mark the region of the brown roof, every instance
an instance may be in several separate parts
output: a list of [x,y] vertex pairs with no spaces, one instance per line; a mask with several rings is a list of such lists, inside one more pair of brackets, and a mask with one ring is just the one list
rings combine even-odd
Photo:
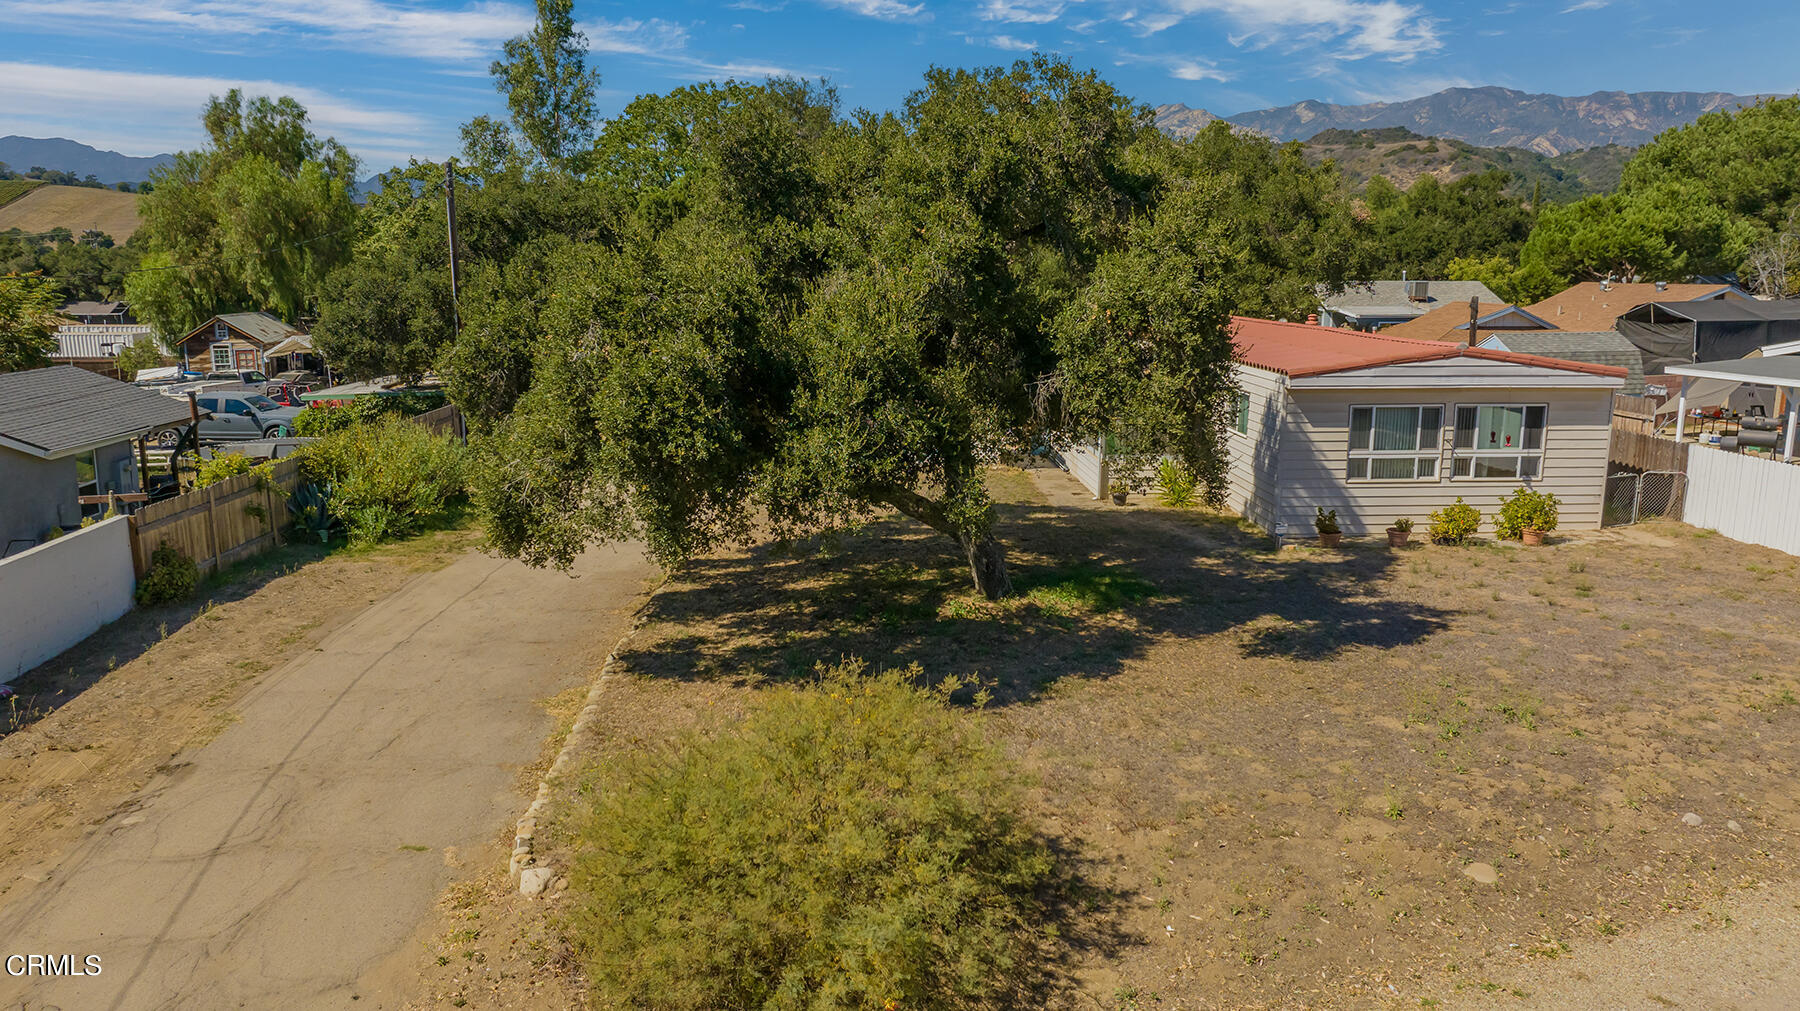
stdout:
[[[1415,319],[1381,328],[1380,332],[1389,335],[1416,339],[1435,340],[1467,340],[1467,330],[1456,330],[1460,326],[1465,326],[1469,321],[1468,305],[1464,302],[1442,306]],[[1478,312],[1481,317],[1506,308],[1507,303],[1479,303]]]
[[1400,363],[1463,357],[1506,362],[1623,379],[1627,374],[1623,368],[1470,347],[1462,343],[1396,337],[1384,332],[1371,333],[1233,316],[1233,336],[1241,363],[1298,378]]
[[1583,282],[1525,309],[1563,330],[1592,331],[1613,327],[1620,315],[1640,305],[1651,302],[1675,302],[1705,299],[1720,296],[1746,298],[1743,292],[1732,285],[1710,284],[1669,284],[1659,290],[1654,283],[1614,283],[1606,290],[1601,289],[1601,282]]

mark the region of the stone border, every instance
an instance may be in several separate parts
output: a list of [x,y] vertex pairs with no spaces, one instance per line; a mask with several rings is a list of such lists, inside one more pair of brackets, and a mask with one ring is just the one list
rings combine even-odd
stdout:
[[577,716],[550,768],[541,779],[534,799],[516,824],[514,842],[509,865],[509,877],[519,879],[519,893],[528,896],[538,895],[548,890],[556,874],[554,867],[538,864],[535,852],[535,835],[538,819],[550,802],[553,782],[563,775],[572,762],[576,743],[597,716],[606,686],[616,677],[613,670],[621,650],[643,627],[643,611],[667,582],[666,575],[646,595],[634,612],[631,625],[614,644],[587,695],[583,707]]

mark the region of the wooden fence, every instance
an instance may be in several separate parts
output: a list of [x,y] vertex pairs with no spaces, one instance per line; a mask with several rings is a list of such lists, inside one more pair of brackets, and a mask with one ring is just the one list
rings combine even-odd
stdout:
[[274,462],[268,473],[244,473],[201,489],[143,507],[133,518],[132,550],[134,566],[140,578],[148,569],[151,553],[161,544],[169,543],[194,560],[203,572],[212,572],[281,543],[280,531],[288,522],[287,501],[299,482],[299,461],[290,458]]
[[1640,472],[1655,471],[1670,471],[1682,473],[1687,472],[1689,444],[1614,426],[1611,435],[1609,470],[1616,471],[1623,469]]
[[1655,412],[1658,402],[1655,398],[1643,396],[1631,396],[1615,394],[1613,399],[1612,426],[1615,431],[1625,430],[1647,435],[1655,433]]
[[466,422],[457,404],[447,403],[442,406],[411,418],[414,422],[423,426],[434,434],[451,436],[466,444],[467,440]]

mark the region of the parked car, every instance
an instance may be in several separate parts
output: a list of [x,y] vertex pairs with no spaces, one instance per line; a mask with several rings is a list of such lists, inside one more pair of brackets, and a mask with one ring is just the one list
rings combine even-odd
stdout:
[[274,381],[289,385],[312,386],[316,385],[323,379],[318,373],[310,370],[291,370],[275,374]]
[[[300,408],[282,406],[257,393],[247,391],[211,390],[196,398],[201,412],[209,412],[211,416],[202,418],[199,424],[199,438],[204,441],[232,441],[276,437],[290,430]],[[157,432],[157,444],[171,448],[181,439],[182,429],[178,427]]]
[[260,386],[269,382],[269,377],[257,370],[231,370],[207,372],[204,378],[208,380],[221,380],[238,382],[248,386]]

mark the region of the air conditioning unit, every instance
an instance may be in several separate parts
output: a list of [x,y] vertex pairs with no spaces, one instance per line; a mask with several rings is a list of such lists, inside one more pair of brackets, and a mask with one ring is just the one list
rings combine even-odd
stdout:
[[1428,282],[1424,280],[1409,280],[1405,282],[1406,297],[1411,301],[1423,302],[1429,300],[1429,293]]

